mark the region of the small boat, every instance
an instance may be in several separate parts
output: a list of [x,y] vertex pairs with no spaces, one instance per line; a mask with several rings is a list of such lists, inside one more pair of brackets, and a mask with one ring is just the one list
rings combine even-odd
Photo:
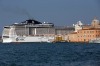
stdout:
[[89,43],[100,43],[100,38],[96,38],[91,40],[90,39]]

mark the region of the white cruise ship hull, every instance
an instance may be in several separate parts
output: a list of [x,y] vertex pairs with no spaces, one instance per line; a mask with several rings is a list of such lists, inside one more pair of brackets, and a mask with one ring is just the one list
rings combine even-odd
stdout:
[[6,43],[16,42],[15,36],[14,38],[5,38],[1,39],[4,41],[1,42]]
[[10,38],[4,38],[3,41],[3,43],[10,43],[14,41]]
[[18,42],[53,42],[54,38],[55,37],[45,37],[33,36],[26,36],[28,37],[23,37],[11,38],[3,38],[3,43],[7,43]]

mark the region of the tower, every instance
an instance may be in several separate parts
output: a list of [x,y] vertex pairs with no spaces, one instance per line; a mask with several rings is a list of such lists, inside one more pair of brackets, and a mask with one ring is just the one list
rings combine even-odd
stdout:
[[100,25],[100,23],[98,19],[96,18],[95,17],[92,21],[91,25],[94,27],[98,27],[96,26]]

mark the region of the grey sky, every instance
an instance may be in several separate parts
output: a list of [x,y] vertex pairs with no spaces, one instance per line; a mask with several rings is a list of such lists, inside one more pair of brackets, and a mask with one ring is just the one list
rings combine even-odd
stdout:
[[6,25],[9,25],[13,23],[18,22],[18,23],[22,21],[25,21],[26,19],[33,18],[41,22],[51,22],[55,24],[55,25],[64,26],[70,26],[74,23],[75,23],[80,20],[85,24],[90,24],[93,18],[96,17],[99,19],[100,19],[100,0],[0,0],[0,24],[1,22],[0,27],[0,32],[2,31],[2,27]]

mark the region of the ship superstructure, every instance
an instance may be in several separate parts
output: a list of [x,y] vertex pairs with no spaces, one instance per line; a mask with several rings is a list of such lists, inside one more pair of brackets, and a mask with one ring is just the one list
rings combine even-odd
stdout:
[[5,26],[3,31],[2,36],[3,43],[18,42],[53,42],[54,41],[56,36],[58,35],[62,35],[62,34],[66,35],[66,34],[71,32],[75,30],[72,28],[73,29],[59,28],[55,27],[53,23],[45,23],[47,22],[42,23],[38,21],[32,19],[28,19],[30,20],[27,20],[23,22],[19,23],[15,23],[9,26]]

